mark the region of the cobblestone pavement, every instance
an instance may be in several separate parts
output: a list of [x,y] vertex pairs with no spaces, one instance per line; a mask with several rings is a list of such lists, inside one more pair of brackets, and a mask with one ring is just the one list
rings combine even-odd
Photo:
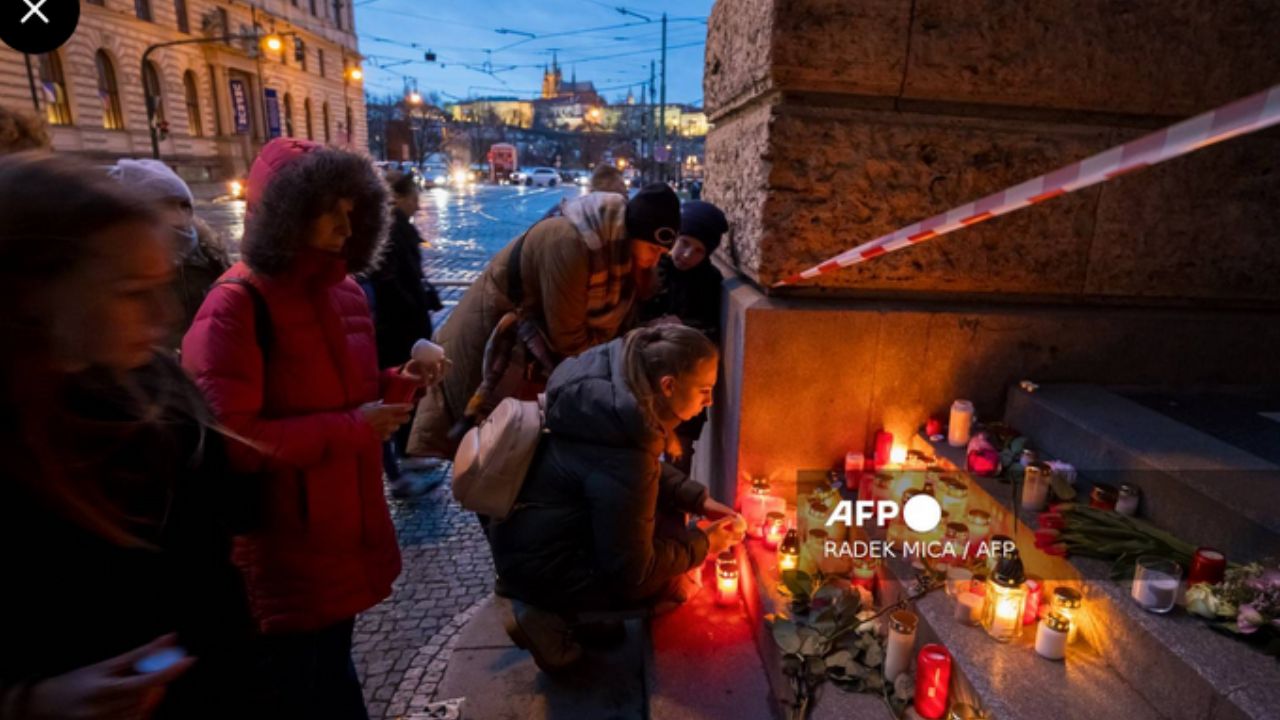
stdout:
[[[488,546],[473,514],[463,510],[453,499],[448,486],[450,469],[447,464],[434,471],[444,476],[444,483],[423,498],[408,502],[388,497],[402,552],[403,569],[390,598],[357,618],[353,654],[372,719],[397,719],[425,707],[435,696],[458,633],[492,589],[492,564]],[[426,242],[423,252],[425,274],[436,283],[446,308],[432,317],[438,329],[489,258],[566,195],[577,195],[578,189],[511,188],[482,186],[464,191],[427,191],[421,195],[422,210],[414,220]],[[243,225],[243,202],[199,203],[197,211],[228,240],[238,244]]]

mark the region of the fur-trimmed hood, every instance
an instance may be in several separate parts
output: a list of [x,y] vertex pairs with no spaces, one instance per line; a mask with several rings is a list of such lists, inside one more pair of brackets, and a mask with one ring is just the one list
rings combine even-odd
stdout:
[[243,260],[254,272],[269,276],[279,276],[290,268],[299,252],[307,246],[306,233],[313,219],[330,208],[337,199],[346,197],[355,201],[351,219],[352,234],[342,249],[348,272],[356,274],[366,273],[376,267],[381,257],[390,225],[389,191],[370,159],[361,154],[304,141],[281,138],[268,143],[255,161],[249,177],[250,190],[247,226],[241,250]]

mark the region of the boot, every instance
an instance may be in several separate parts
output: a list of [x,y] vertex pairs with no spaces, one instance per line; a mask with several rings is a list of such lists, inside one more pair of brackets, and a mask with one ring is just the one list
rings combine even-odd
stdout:
[[581,646],[573,640],[568,622],[558,614],[533,607],[518,601],[512,601],[512,613],[504,622],[505,630],[516,646],[529,651],[538,667],[544,672],[550,674],[563,670],[581,658],[583,652]]
[[598,649],[605,649],[615,647],[622,644],[626,638],[626,629],[624,623],[618,619],[613,621],[580,622],[572,627],[573,638],[585,646]]

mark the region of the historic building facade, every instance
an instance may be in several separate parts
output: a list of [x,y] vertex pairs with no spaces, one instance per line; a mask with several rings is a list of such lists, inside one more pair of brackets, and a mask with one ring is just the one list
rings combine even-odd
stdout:
[[[367,147],[365,108],[353,14],[348,0],[262,0],[258,2],[187,0],[84,0],[77,32],[63,47],[47,55],[27,56],[0,45],[0,101],[6,108],[36,113],[48,122],[55,151],[78,154],[105,165],[120,157],[151,157],[152,137],[145,100],[148,93],[156,100],[152,124],[157,128],[159,156],[192,182],[219,180],[243,174],[262,143],[275,136],[307,138],[339,146]],[[180,41],[169,48],[153,46]]]

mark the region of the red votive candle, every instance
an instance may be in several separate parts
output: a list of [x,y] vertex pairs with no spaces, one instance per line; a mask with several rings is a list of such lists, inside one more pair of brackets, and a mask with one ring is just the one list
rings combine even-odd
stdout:
[[915,712],[922,718],[929,720],[937,720],[944,717],[947,711],[952,658],[946,648],[937,644],[926,644],[920,651],[917,657],[917,665],[914,704]]
[[890,458],[894,439],[893,434],[885,430],[881,430],[876,433],[875,440],[874,464],[876,469],[882,468],[890,463]]
[[865,465],[865,459],[862,452],[857,452],[851,451],[846,454],[844,472],[845,470],[845,487],[851,491],[857,491],[861,488],[859,484]]
[[1195,551],[1187,577],[1188,588],[1199,583],[1217,584],[1223,581],[1226,565],[1226,559],[1224,554],[1219,551],[1206,547],[1201,547]]
[[930,417],[927,421],[925,427],[925,436],[931,439],[942,435],[942,424],[940,419],[935,417]]
[[1039,609],[1043,588],[1043,582],[1041,578],[1029,574],[1024,582],[1027,589],[1027,595],[1025,601],[1023,619],[1022,624],[1025,626],[1034,624],[1038,621]]

